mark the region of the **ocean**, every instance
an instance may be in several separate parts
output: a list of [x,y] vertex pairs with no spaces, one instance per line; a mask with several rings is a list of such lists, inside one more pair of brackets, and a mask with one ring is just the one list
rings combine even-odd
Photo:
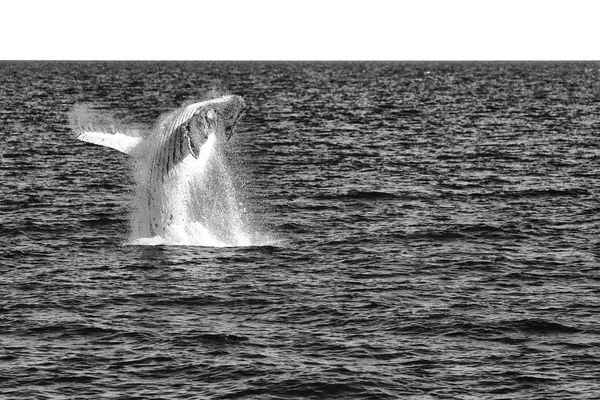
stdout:
[[[0,397],[6,399],[600,399],[600,137],[600,62],[18,62],[2,61],[0,67]],[[222,155],[248,243],[186,243],[132,240],[130,219],[136,201],[131,163],[128,155],[78,141],[68,118],[81,105],[105,112],[121,124],[149,130],[161,115],[212,90],[243,96],[247,110]],[[210,194],[218,204],[220,191]]]

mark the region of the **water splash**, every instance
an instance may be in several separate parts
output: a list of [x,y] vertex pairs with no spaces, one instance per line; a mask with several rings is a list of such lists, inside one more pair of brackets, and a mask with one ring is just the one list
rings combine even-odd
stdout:
[[259,238],[260,234],[250,226],[245,215],[246,209],[238,198],[227,163],[215,135],[211,134],[201,149],[198,159],[189,156],[171,170],[160,188],[149,187],[151,181],[148,175],[147,158],[139,158],[135,170],[137,183],[132,220],[130,244],[137,245],[188,245],[221,247],[261,245],[263,240]]
[[92,131],[109,133],[126,136],[141,138],[142,132],[149,127],[142,124],[135,124],[131,121],[127,121],[123,118],[117,116],[116,112],[104,109],[97,109],[94,105],[87,103],[76,103],[68,114],[69,124],[72,131],[77,134],[87,131]]

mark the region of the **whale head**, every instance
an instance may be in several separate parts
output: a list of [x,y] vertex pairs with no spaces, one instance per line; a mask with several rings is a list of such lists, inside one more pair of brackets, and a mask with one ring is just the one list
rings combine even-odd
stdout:
[[187,114],[191,113],[191,117],[182,123],[180,127],[183,131],[184,138],[187,139],[190,153],[196,158],[199,156],[200,148],[210,134],[215,134],[218,139],[223,142],[228,141],[233,134],[236,126],[245,108],[245,103],[242,97],[235,95],[229,95],[215,99],[192,104],[186,107]]

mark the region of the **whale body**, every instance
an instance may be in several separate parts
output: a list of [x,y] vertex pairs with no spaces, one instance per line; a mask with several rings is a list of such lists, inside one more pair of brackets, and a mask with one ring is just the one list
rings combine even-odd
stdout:
[[[137,195],[138,203],[133,225],[134,237],[162,236],[172,234],[174,229],[179,229],[191,220],[200,222],[207,227],[220,234],[222,240],[227,240],[226,237],[233,228],[225,225],[230,224],[206,206],[215,203],[214,199],[209,198],[210,194],[217,193],[217,189],[227,190],[228,179],[218,179],[226,173],[218,162],[209,169],[206,165],[210,157],[221,157],[211,150],[219,144],[229,140],[245,108],[245,102],[241,96],[230,95],[190,104],[169,113],[158,122],[155,128],[142,138],[121,133],[109,133],[93,131],[82,132],[77,138],[82,141],[115,149],[134,157],[136,167]],[[204,168],[204,174],[212,173],[216,178],[199,182],[199,174],[189,172]],[[229,203],[226,199],[217,203]],[[219,205],[221,210],[228,205]]]

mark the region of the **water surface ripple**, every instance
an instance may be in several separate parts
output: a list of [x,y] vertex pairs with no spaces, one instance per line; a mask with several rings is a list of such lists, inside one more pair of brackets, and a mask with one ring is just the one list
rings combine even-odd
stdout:
[[[466,399],[599,399],[600,325],[599,254],[600,62],[569,63],[215,62],[2,62],[0,92],[0,398],[47,398]],[[92,104],[143,126],[216,85],[244,97],[249,108],[226,152],[249,221],[276,239],[273,245],[223,248],[191,246],[127,246],[133,184],[126,155],[76,141],[66,118],[76,103]]]

